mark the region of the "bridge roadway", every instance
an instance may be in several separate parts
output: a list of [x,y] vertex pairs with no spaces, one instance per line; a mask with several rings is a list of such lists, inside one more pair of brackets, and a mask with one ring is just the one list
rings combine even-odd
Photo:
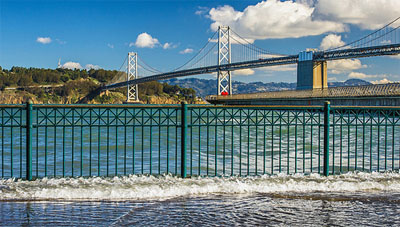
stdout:
[[[248,68],[255,68],[298,63],[299,57],[298,55],[290,55],[288,56],[263,59],[227,64],[210,66],[191,69],[175,71],[166,73],[157,74],[152,76],[144,77],[133,80],[103,86],[100,90],[108,90],[146,82],[194,75],[198,75],[212,73],[219,71],[231,71]],[[342,50],[313,52],[313,61],[322,61],[355,58],[400,54],[400,44],[392,44],[388,45],[384,45],[371,47],[347,49]]]
[[248,94],[239,94],[227,96],[223,96],[211,95],[206,97],[207,101],[214,104],[239,105],[322,105],[326,101],[330,101],[332,105],[363,106],[400,106],[400,83],[395,83],[391,84],[386,84],[372,85],[358,86],[336,87],[324,89],[302,90],[293,90]]

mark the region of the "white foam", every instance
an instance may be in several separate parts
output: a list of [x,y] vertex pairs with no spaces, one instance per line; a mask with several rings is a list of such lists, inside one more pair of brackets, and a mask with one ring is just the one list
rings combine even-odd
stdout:
[[152,176],[137,176],[133,175],[124,177],[104,178],[99,177],[85,178],[73,178],[51,179],[45,178],[29,182],[20,180],[15,182],[13,179],[4,180],[0,180],[0,199],[7,200],[46,200],[50,199],[71,200],[127,200],[150,199],[166,199],[174,197],[185,196],[213,194],[242,194],[255,193],[320,192],[400,192],[400,173],[349,173],[347,174],[325,177],[315,174],[306,176],[301,174],[291,175],[286,175],[282,174],[274,176],[244,177],[233,177],[219,178],[199,177],[188,179],[183,179],[169,175],[156,177]]

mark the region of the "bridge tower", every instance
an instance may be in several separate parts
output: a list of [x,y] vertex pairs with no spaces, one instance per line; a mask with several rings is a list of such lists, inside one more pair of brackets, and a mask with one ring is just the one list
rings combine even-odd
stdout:
[[320,89],[324,89],[328,87],[327,80],[327,61],[313,61],[314,51],[304,51],[299,53],[299,59],[297,67],[297,86],[296,90]]
[[[137,79],[138,75],[137,64],[137,53],[135,52],[129,52],[128,54],[128,58],[127,77],[127,81]],[[138,85],[136,84],[134,85],[128,85],[127,88],[127,99],[126,101],[127,103],[132,102],[139,102],[138,91]]]
[[[230,34],[230,30],[229,26],[219,26],[218,31],[218,65],[229,64],[231,63],[231,51]],[[231,95],[232,93],[232,88],[231,73],[230,71],[222,70],[219,69],[217,73],[217,81],[218,91],[217,95]]]

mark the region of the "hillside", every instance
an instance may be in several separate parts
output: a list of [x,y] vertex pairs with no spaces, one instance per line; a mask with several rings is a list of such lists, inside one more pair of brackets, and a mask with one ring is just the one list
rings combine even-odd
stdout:
[[[294,90],[296,87],[296,83],[276,82],[265,83],[261,82],[253,82],[247,83],[234,81],[232,82],[233,90],[233,94],[248,93],[252,93],[273,91],[290,90]],[[169,84],[174,85],[178,85],[185,88],[191,88],[195,90],[197,95],[204,98],[208,95],[213,95],[217,93],[217,81],[213,80],[192,78],[186,79],[175,79],[164,80]],[[329,87],[350,86],[368,85],[372,83],[363,80],[357,79],[350,79],[343,82],[329,82],[328,85]]]
[[[0,68],[0,103],[13,104],[19,104],[30,100],[34,103],[65,104],[69,104],[76,103],[84,97],[112,79],[118,72],[114,70],[113,71],[100,69],[96,70],[73,70],[60,68],[54,69],[27,68],[19,67],[13,67],[9,70]],[[161,83],[154,81],[139,85],[139,98],[142,103],[159,104],[170,104],[179,103],[183,101],[190,103],[201,103],[201,100],[197,98],[195,91],[190,88],[183,88],[177,85],[170,85],[166,83]],[[102,93],[89,102],[95,104],[123,103],[126,99],[126,87]]]

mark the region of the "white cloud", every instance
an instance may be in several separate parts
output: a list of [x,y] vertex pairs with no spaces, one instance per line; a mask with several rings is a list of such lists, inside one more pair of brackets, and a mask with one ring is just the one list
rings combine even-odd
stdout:
[[181,54],[188,54],[193,53],[194,50],[190,48],[186,48],[186,49],[179,52]]
[[258,39],[299,37],[313,35],[317,35],[329,32],[341,32],[345,31],[345,26],[341,23],[326,20],[314,19],[313,16],[314,8],[302,2],[286,1],[282,2],[277,0],[263,1],[255,5],[248,6],[243,12],[237,11],[232,7],[228,5],[211,9],[209,12],[210,19],[214,22],[210,25],[213,30],[217,30],[219,25],[228,25],[236,32],[245,38]]
[[[83,68],[80,63],[76,62],[69,61],[69,62],[64,63],[61,67],[61,68],[70,69],[83,69]],[[89,70],[92,69],[101,69],[101,67],[97,65],[90,64],[86,64],[85,67],[85,69]]]
[[264,68],[260,68],[265,71],[272,71],[276,72],[275,71],[279,72],[290,71],[295,71],[297,70],[297,66],[295,65],[276,65],[278,66],[262,67]]
[[97,65],[89,64],[88,63],[85,67],[85,69],[89,70],[92,69],[96,69],[94,70],[101,69],[101,67]]
[[252,75],[256,72],[252,69],[242,69],[234,71],[233,70],[233,75],[238,76],[247,76]]
[[[231,44],[246,44],[246,42],[251,44],[254,43],[255,39],[239,37],[233,33],[230,33],[230,40],[229,40]],[[213,43],[217,43],[218,41],[218,39],[210,39],[209,37],[208,41]]]
[[169,42],[165,43],[163,46],[163,49],[167,49],[171,48],[171,43],[167,43]]
[[197,11],[194,13],[197,15],[201,15],[199,16],[204,15],[209,11],[209,8],[207,7],[203,7],[199,6]]
[[[242,11],[238,11],[228,5],[212,8],[208,13],[208,18],[212,19],[211,29],[215,31],[222,25],[228,25],[235,31],[246,38],[255,39],[286,38],[295,38],[299,37],[323,34],[329,32],[343,32],[348,30],[348,25],[352,24],[361,28],[374,30],[383,26],[396,18],[400,15],[400,0],[334,0],[307,0],[289,1],[269,0],[267,1],[262,1],[257,4],[248,6]],[[395,27],[400,26],[400,20],[396,23],[390,26]]]
[[61,39],[56,39],[57,42],[62,45],[66,44],[66,41],[60,40]]
[[337,81],[337,77],[328,77],[328,81],[331,82]]
[[82,65],[81,67],[80,63],[74,62],[68,62],[64,63],[61,67],[61,68],[70,69],[82,69]]
[[380,42],[380,44],[387,45],[391,44],[393,42],[390,40],[384,40]]
[[385,74],[379,75],[370,75],[358,72],[351,72],[348,76],[348,78],[364,79],[373,78],[379,78],[386,77],[386,75]]
[[114,45],[113,44],[109,44],[108,42],[107,46],[112,49],[114,48]]
[[51,42],[52,41],[50,37],[38,37],[36,41],[43,44],[47,44]]
[[282,57],[282,55],[272,54],[260,54],[259,53],[258,58],[265,59],[271,58]]
[[325,50],[333,48],[340,47],[345,45],[345,42],[342,41],[340,35],[330,34],[326,36],[325,36],[321,42],[320,47],[321,50]]
[[383,79],[374,81],[371,81],[371,83],[376,84],[382,84],[393,83],[393,81],[391,81],[386,78]]
[[[318,0],[315,4],[315,11],[314,16],[319,19],[325,20],[336,21],[342,23],[353,24],[358,26],[363,29],[376,29],[382,27],[399,16],[400,14],[400,0],[334,0],[336,1],[328,0]],[[399,26],[398,22],[397,25],[391,25],[394,27]]]
[[139,34],[137,38],[135,43],[130,43],[129,46],[130,47],[134,45],[137,47],[142,48],[153,48],[158,45],[160,44],[158,40],[159,39],[154,38],[150,35],[148,33],[144,32],[144,33]]
[[367,68],[367,65],[363,65],[359,59],[344,59],[340,60],[328,61],[327,65],[328,67],[329,73],[336,74],[344,73],[363,68]]
[[400,54],[396,55],[394,55],[388,56],[391,58],[400,59]]
[[162,47],[164,48],[162,49],[173,49],[178,47],[178,44],[175,44],[166,42]]

